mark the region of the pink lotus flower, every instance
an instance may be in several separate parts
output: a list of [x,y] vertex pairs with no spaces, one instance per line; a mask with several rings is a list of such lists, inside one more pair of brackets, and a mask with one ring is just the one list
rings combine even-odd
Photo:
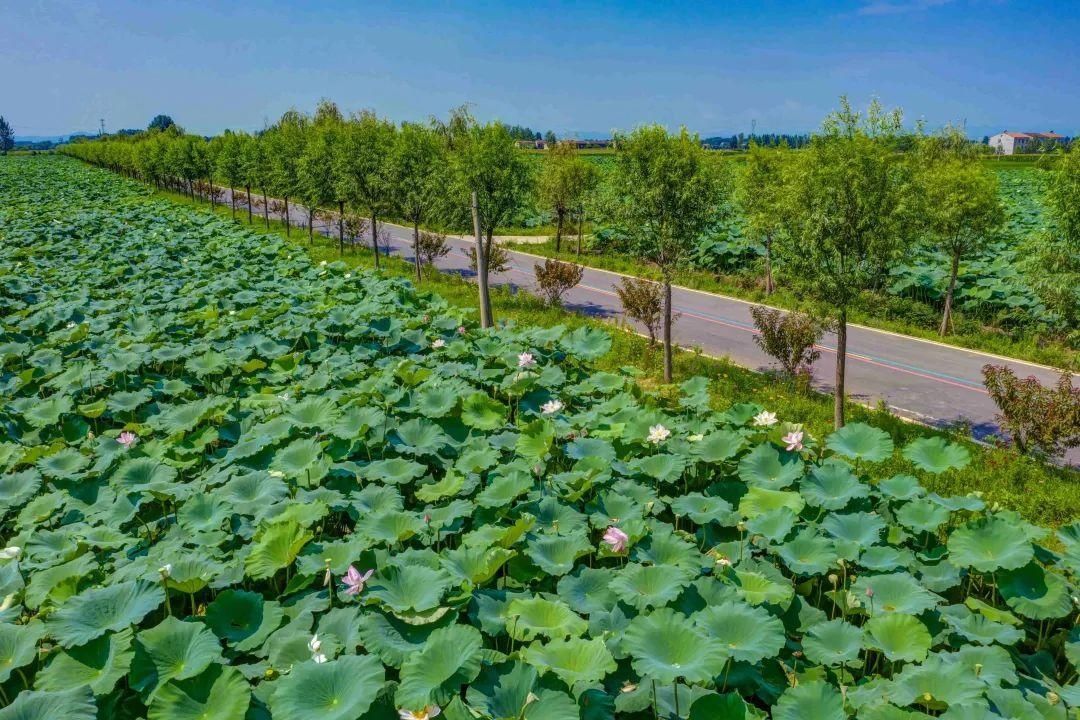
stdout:
[[614,526],[608,527],[603,536],[603,541],[610,549],[614,553],[622,553],[626,548],[629,538],[625,532]]
[[135,433],[128,431],[124,431],[117,437],[117,442],[124,447],[125,450],[129,450],[138,442],[138,438]]
[[467,330],[466,330],[465,326],[459,326],[457,329],[457,334],[462,335],[466,334]]
[[872,588],[873,587],[867,587],[865,591],[865,595],[869,598],[873,598],[874,596],[874,592]]
[[530,368],[535,366],[536,362],[534,357],[530,352],[526,351],[519,354],[518,357],[518,368]]
[[345,594],[354,596],[363,591],[365,583],[373,575],[373,569],[363,573],[358,572],[353,565],[350,565],[346,574],[342,579],[346,587]]
[[800,451],[804,448],[803,443],[804,433],[801,431],[794,431],[789,433],[782,438],[782,442],[786,443],[786,451]]

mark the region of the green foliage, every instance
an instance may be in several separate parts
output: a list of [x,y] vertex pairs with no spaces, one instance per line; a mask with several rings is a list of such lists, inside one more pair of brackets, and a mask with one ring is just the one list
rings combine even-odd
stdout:
[[[762,706],[783,718],[896,717],[924,711],[1026,717],[1072,705],[1076,528],[1061,530],[1059,553],[1042,546],[1044,532],[1007,513],[987,514],[979,497],[931,494],[916,477],[884,479],[877,464],[897,461],[890,442],[861,424],[789,453],[776,430],[752,425],[756,404],[715,413],[701,397],[709,383],[698,379],[660,395],[641,390],[626,371],[598,372],[594,363],[608,345],[591,329],[504,327],[481,331],[462,312],[400,279],[314,262],[281,239],[158,200],[129,181],[61,160],[0,163],[0,266],[0,296],[7,311],[0,322],[6,400],[0,408],[0,525],[13,551],[0,558],[9,633],[0,639],[13,665],[0,718],[377,718],[439,706],[444,716],[549,719],[608,716],[641,720],[659,715],[752,718]],[[910,455],[930,473],[960,460],[950,452],[921,447]],[[942,521],[911,528],[904,509],[924,501],[938,507]],[[628,547],[614,554],[602,539],[612,524],[628,534]],[[350,567],[373,573],[353,595],[341,581]],[[541,404],[557,396],[567,404],[559,415],[543,416]],[[191,560],[207,583],[187,593]],[[70,452],[47,476],[38,462],[66,451]],[[122,429],[139,436],[129,449],[115,441]],[[35,413],[42,396],[67,398]],[[520,368],[516,357],[527,350],[537,365]],[[53,570],[87,556],[72,574]]]

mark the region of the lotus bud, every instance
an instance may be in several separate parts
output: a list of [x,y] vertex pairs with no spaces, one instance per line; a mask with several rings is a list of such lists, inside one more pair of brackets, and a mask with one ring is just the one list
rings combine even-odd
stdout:
[[0,551],[0,559],[19,559],[23,549],[19,546],[9,546]]
[[1051,706],[1057,705],[1060,701],[1060,696],[1055,692],[1051,691],[1047,693],[1046,698],[1048,702]]
[[746,530],[746,525],[744,521],[740,521],[736,526],[740,533],[744,533]]
[[168,579],[171,575],[171,570],[172,566],[169,562],[158,569],[158,573],[161,575],[162,579]]
[[831,585],[835,587],[838,585],[839,579],[835,573],[831,573],[828,575],[828,579]]
[[922,699],[924,703],[929,703],[932,701],[933,697],[930,692],[924,692],[922,696]]
[[730,560],[727,557],[721,556],[716,559],[716,564],[722,567],[730,567],[732,564]]
[[977,663],[974,665],[974,669],[976,677],[979,677],[983,668],[983,666],[981,663]]
[[842,559],[838,559],[837,563],[838,567],[842,568],[846,567],[846,563],[844,559],[840,558]]
[[13,606],[16,595],[13,593],[6,596],[0,604],[0,612],[3,612],[9,609]]
[[326,587],[330,586],[332,574],[330,564],[331,566],[331,561],[328,557],[325,561],[325,571],[323,583],[323,586]]
[[621,693],[628,693],[632,692],[636,690],[638,686],[636,684],[626,681],[621,688]]

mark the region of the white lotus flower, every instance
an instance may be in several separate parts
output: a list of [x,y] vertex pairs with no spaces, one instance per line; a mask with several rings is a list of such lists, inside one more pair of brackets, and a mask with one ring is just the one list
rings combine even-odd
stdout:
[[17,559],[21,556],[22,548],[18,546],[9,546],[0,551],[0,558],[8,560],[13,559]]
[[753,425],[760,427],[767,427],[776,424],[777,420],[776,414],[768,411],[763,411],[753,418]]
[[437,338],[432,342],[431,347],[434,349],[436,349],[444,347],[446,343],[442,338]]
[[411,711],[404,709],[399,709],[399,716],[400,720],[429,720],[441,714],[441,709],[436,705],[429,705],[417,711]]
[[320,664],[327,662],[327,658],[325,654],[321,652],[322,641],[318,639],[318,635],[314,634],[308,643],[308,647],[312,655],[312,659],[315,663]]
[[532,353],[526,351],[518,354],[518,364],[519,368],[530,368],[536,365],[535,359]]
[[564,406],[562,402],[556,398],[545,403],[541,407],[541,412],[545,415],[552,415],[562,410]]
[[164,578],[169,578],[171,575],[171,571],[172,567],[171,563],[167,563],[158,569],[158,573]]
[[658,424],[649,428],[649,432],[647,437],[647,441],[654,444],[658,444],[670,437],[671,431],[661,424]]
[[704,435],[700,433],[696,434],[688,435],[687,440],[691,442],[699,442],[703,440]]

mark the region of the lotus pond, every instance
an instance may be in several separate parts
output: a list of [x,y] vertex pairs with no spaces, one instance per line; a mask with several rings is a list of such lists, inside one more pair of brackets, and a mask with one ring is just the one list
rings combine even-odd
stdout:
[[901,452],[922,475],[951,472],[969,461],[966,449],[932,437],[895,449],[887,434],[861,423],[819,439],[756,404],[710,411],[705,378],[687,380],[673,401],[642,392],[632,373],[594,370],[610,339],[598,330],[510,327],[481,332],[467,314],[401,280],[311,261],[292,244],[151,196],[148,190],[103,171],[45,158],[0,160],[0,689],[0,720],[88,720],[93,718],[354,720],[371,718],[542,720],[629,718],[875,720],[1075,717],[1080,698],[1075,578],[1080,569],[1080,524],[1050,533],[974,497],[943,497],[924,490],[917,475],[874,476],[875,463]]

